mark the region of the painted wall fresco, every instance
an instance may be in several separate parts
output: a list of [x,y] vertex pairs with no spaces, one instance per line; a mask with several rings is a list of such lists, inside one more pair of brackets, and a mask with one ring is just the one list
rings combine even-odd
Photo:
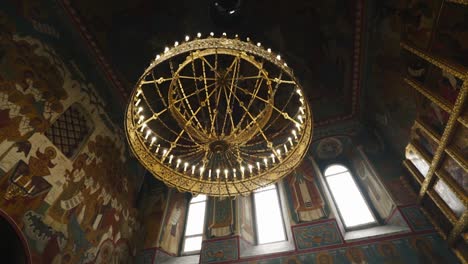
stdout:
[[463,25],[466,25],[466,18],[468,14],[468,10],[465,8],[460,8],[460,6],[454,3],[446,3],[441,12],[431,51],[435,54],[449,61],[465,67],[468,67],[468,29]]
[[400,208],[400,210],[409,224],[412,229],[413,230],[417,231],[426,230],[431,230],[435,228],[432,225],[418,206],[410,206],[406,207]]
[[216,237],[231,235],[234,233],[235,221],[235,203],[234,199],[230,198],[226,198],[222,199],[218,198],[213,198],[212,208],[212,215],[209,221],[209,226],[208,228],[211,236]]
[[203,242],[201,254],[200,259],[200,263],[215,263],[229,261],[237,260],[239,258],[238,237],[233,237],[233,238],[218,240],[208,240]]
[[325,222],[320,222],[315,224],[311,224],[296,226],[292,227],[293,234],[295,241],[296,246],[298,250],[302,250],[316,248],[333,245],[341,244],[343,243],[340,231],[338,228],[335,220],[328,220]]
[[285,178],[284,183],[289,204],[289,208],[291,213],[292,219],[296,223],[312,221],[318,219],[326,217],[324,208],[325,204],[324,200],[317,186],[317,181],[313,167],[310,161],[306,159],[301,166],[290,175]]
[[140,193],[141,199],[137,207],[141,210],[142,226],[140,233],[143,238],[140,242],[142,242],[141,248],[144,249],[151,248],[159,246],[159,238],[162,230],[161,229],[165,210],[167,206],[169,190],[163,183],[155,179],[150,173],[146,173],[144,182]]
[[296,264],[300,263],[341,264],[389,263],[396,264],[400,264],[413,263],[417,264],[436,263],[460,263],[457,259],[451,252],[445,243],[438,235],[432,234],[427,234],[410,237],[388,240],[384,240],[373,243],[365,243],[325,250],[305,253],[289,254],[274,258],[268,258],[239,262],[243,264],[274,264],[287,263]]
[[[134,201],[139,181],[135,171],[135,164],[128,157],[122,130],[111,121],[108,106],[111,102],[102,100],[101,94],[108,94],[107,85],[94,71],[89,59],[77,45],[63,46],[74,38],[64,27],[64,23],[56,12],[58,7],[53,3],[46,9],[33,3],[17,2],[13,5],[7,2],[2,5],[0,12],[0,185],[0,209],[10,216],[21,229],[30,246],[33,263],[89,263],[130,262],[135,250],[134,239],[137,217]],[[44,134],[63,114],[69,107],[77,102],[90,119],[92,133],[75,146],[76,154],[67,156]]]
[[362,148],[358,148],[354,153],[352,161],[355,171],[357,175],[369,198],[379,214],[379,215],[383,220],[390,216],[391,213],[395,207],[395,204],[392,198],[386,190],[386,188],[383,184],[382,181],[369,161]]
[[181,193],[171,190],[168,204],[169,204],[161,229],[162,230],[160,240],[160,248],[166,252],[173,255],[178,255],[181,242],[184,230],[186,216],[187,212],[188,202],[188,198],[185,193]]

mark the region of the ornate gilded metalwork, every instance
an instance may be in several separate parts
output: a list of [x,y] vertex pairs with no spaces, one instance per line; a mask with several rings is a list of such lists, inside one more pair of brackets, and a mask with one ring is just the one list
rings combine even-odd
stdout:
[[431,186],[433,182],[432,180],[434,172],[438,168],[441,159],[450,140],[456,125],[458,117],[459,117],[463,108],[465,100],[467,95],[468,87],[468,82],[465,80],[460,91],[453,108],[445,129],[442,136],[438,147],[434,155],[429,171],[425,180],[421,188],[420,193],[418,199],[420,200]]
[[164,53],[156,56],[139,80],[132,94],[126,116],[126,132],[132,150],[143,165],[157,178],[182,191],[207,194],[213,196],[230,196],[249,193],[256,189],[274,182],[291,172],[302,161],[312,137],[312,114],[302,89],[290,69],[280,55],[262,47],[260,43],[255,44],[224,36],[201,39],[199,33],[193,41],[187,36],[183,43],[176,42],[172,48],[165,48]]
[[447,0],[447,2],[456,3],[454,4],[468,5],[468,0]]
[[443,70],[463,80],[465,77],[466,71],[467,73],[466,69],[462,69],[449,64],[438,58],[428,54],[421,50],[415,47],[414,46],[404,42],[401,42],[400,45],[403,48],[409,51],[419,57],[438,67]]
[[459,239],[462,233],[465,232],[468,226],[468,211],[465,210],[465,212],[463,214],[454,226],[448,237],[448,242],[453,245],[457,239]]

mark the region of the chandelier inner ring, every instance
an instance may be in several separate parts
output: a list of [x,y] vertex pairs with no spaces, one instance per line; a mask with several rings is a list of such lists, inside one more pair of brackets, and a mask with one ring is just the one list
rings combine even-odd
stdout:
[[[169,87],[168,98],[171,113],[179,126],[187,131],[200,144],[208,145],[221,140],[228,142],[227,146],[243,144],[247,142],[267,125],[273,112],[274,95],[271,81],[268,81],[268,72],[262,67],[263,65],[252,56],[228,49],[218,48],[194,52],[181,63],[176,71]],[[183,77],[184,70],[196,70],[194,66],[208,61],[210,56],[223,56],[224,60],[233,60],[228,67],[214,67],[209,70],[203,69],[203,75],[194,77],[205,86],[197,87],[191,80],[187,83]],[[250,87],[239,87],[239,81],[244,81],[246,77],[239,74],[241,62],[245,68],[245,63],[250,64],[251,68],[258,72],[255,86],[257,93]],[[215,116],[210,123],[202,124],[193,111],[187,111],[187,109],[194,109],[198,104],[202,105],[202,110],[211,113]],[[187,93],[207,93],[206,97],[201,101],[179,100],[185,97]],[[258,101],[258,91],[262,91],[264,98]],[[228,117],[231,121],[224,124],[225,120],[217,117]],[[248,119],[256,120],[254,124],[246,123]],[[252,111],[252,104],[255,104],[256,111]]]

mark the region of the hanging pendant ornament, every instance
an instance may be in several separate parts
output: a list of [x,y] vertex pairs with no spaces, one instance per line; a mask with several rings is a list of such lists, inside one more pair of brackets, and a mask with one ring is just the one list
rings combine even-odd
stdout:
[[228,37],[226,33],[217,38],[213,32],[205,39],[199,32],[194,39],[187,35],[184,42],[175,42],[172,48],[166,47],[163,53],[157,55],[140,78],[136,85],[127,108],[125,124],[127,137],[131,148],[138,160],[157,178],[178,190],[215,196],[231,196],[250,193],[254,190],[275,182],[292,172],[302,162],[312,137],[313,121],[311,111],[301,87],[282,57],[261,45]]

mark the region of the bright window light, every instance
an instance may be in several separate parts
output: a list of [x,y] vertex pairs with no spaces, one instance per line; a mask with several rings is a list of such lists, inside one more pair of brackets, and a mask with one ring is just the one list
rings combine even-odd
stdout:
[[205,215],[206,203],[206,195],[199,195],[192,198],[189,206],[188,213],[187,221],[184,238],[184,245],[183,252],[195,252],[201,249],[202,242],[202,238],[204,226]]
[[275,184],[262,188],[254,192],[255,213],[256,217],[256,223],[258,239],[258,243],[262,244],[287,240],[286,239],[284,228],[284,224],[281,211],[280,206],[277,189]]
[[324,174],[329,187],[342,218],[346,227],[353,227],[373,223],[376,221],[365,201],[360,191],[348,169],[341,165],[332,165],[326,169]]

